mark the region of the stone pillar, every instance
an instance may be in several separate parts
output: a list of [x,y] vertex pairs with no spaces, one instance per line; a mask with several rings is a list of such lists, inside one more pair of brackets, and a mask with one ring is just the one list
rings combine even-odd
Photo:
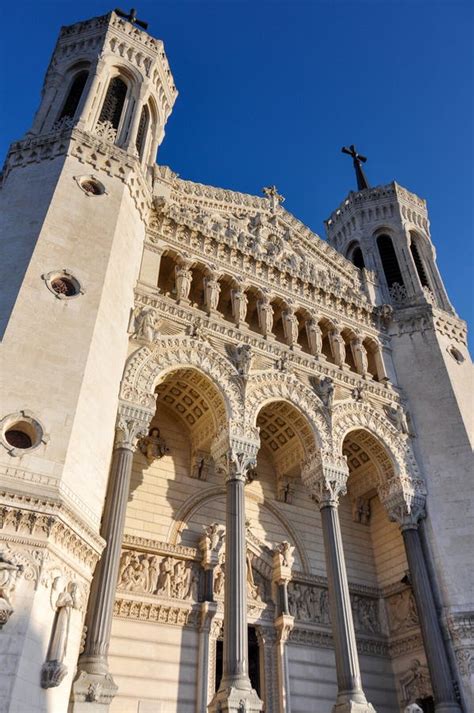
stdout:
[[273,553],[273,567],[272,582],[274,590],[274,597],[277,607],[277,617],[275,621],[275,627],[277,634],[275,650],[277,665],[277,675],[279,695],[278,700],[278,713],[291,713],[289,677],[286,643],[294,625],[294,618],[290,615],[288,597],[288,585],[291,580],[294,561],[294,547],[287,542],[282,542]]
[[[126,141],[125,148],[131,153],[138,156],[138,151],[135,145],[139,127],[144,100],[149,91],[149,88],[146,83],[141,86],[139,94],[133,107],[133,113]],[[147,131],[151,128],[148,124]],[[151,118],[149,122],[150,125]]]
[[210,694],[209,687],[209,677],[208,673],[210,660],[210,637],[211,627],[217,611],[217,603],[209,601],[203,601],[201,605],[200,617],[199,638],[198,663],[198,683],[196,713],[206,713],[209,701]]
[[461,713],[461,708],[456,697],[454,686],[454,679],[452,675],[429,577],[418,528],[419,520],[425,515],[424,504],[424,499],[410,498],[400,492],[398,497],[393,498],[388,508],[390,519],[398,522],[402,533],[409,570],[410,579],[416,603],[421,632],[431,680],[436,713]]
[[322,452],[315,452],[308,459],[302,468],[302,479],[320,508],[328,582],[329,603],[331,615],[331,623],[335,650],[338,693],[333,713],[373,713],[374,709],[367,701],[362,686],[348,584],[338,511],[339,496],[345,494],[348,475],[348,466],[345,458]]
[[101,534],[107,543],[94,573],[89,598],[85,624],[87,628],[87,635],[84,650],[78,661],[78,673],[72,688],[72,712],[77,713],[105,713],[118,690],[108,669],[108,653],[116,588],[119,568],[124,526],[129,492],[134,450],[139,439],[147,435],[149,421],[152,415],[136,408],[125,407],[119,414],[116,427],[116,436],[102,522]]
[[226,525],[225,566],[224,628],[223,673],[221,684],[209,707],[210,713],[241,713],[243,704],[246,713],[255,713],[262,710],[262,703],[251,686],[248,671],[247,594],[245,506],[245,496],[244,489],[249,470],[255,466],[259,442],[230,437],[225,432],[213,447],[213,456],[219,470],[224,472],[226,479]]

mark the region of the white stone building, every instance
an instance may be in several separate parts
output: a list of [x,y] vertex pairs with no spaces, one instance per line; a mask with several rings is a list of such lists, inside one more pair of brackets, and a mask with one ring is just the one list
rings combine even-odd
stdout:
[[7,713],[193,713],[216,712],[317,713],[395,713],[416,702],[428,713],[469,713],[474,703],[471,423],[468,416],[471,367],[464,323],[453,311],[436,266],[425,201],[395,183],[368,189],[356,158],[361,184],[326,221],[326,243],[285,210],[274,186],[259,197],[188,182],[154,160],[177,94],[163,46],[134,21],[113,13],[62,28],[46,77],[40,106],[27,136],[12,144],[3,169],[1,197],[1,285],[2,393],[0,417],[0,712]]

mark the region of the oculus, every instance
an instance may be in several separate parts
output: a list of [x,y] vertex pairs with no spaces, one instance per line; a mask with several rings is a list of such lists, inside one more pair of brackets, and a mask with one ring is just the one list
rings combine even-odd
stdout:
[[78,279],[67,269],[55,271],[42,275],[42,278],[50,291],[59,299],[70,299],[78,296],[84,294],[84,290]]
[[35,449],[43,443],[47,443],[48,439],[40,422],[31,412],[24,410],[5,416],[0,422],[0,444],[13,456],[20,456]]

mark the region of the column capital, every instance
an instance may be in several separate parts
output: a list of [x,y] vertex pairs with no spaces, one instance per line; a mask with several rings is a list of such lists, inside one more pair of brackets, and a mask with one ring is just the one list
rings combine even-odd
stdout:
[[256,467],[257,456],[260,446],[260,442],[257,429],[253,429],[249,435],[234,435],[224,431],[215,441],[212,446],[211,450],[217,469],[224,472],[226,481],[233,480],[240,480],[247,482],[249,478],[249,472]]
[[303,464],[301,473],[302,481],[310,492],[313,499],[319,504],[320,508],[330,506],[335,507],[338,505],[340,496],[345,494],[347,490],[347,481],[349,474],[346,456],[338,455],[328,451],[323,450],[321,451],[313,451]]
[[275,621],[275,627],[277,631],[278,642],[286,642],[294,627],[294,617],[288,614],[281,614]]
[[115,435],[114,448],[120,448],[135,451],[139,440],[147,436],[150,422],[154,414],[147,410],[136,406],[132,404],[120,403],[117,415]]
[[396,476],[380,487],[378,491],[379,497],[387,512],[390,520],[398,523],[402,531],[406,529],[416,529],[420,520],[426,516],[426,491],[423,480],[416,478],[411,478],[406,475],[404,476]]

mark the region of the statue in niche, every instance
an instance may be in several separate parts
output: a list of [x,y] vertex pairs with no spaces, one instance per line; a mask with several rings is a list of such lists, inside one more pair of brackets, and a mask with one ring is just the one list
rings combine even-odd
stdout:
[[208,310],[213,312],[217,310],[221,286],[219,282],[211,277],[206,277],[204,280],[204,285],[205,303]]
[[181,264],[175,265],[175,276],[177,299],[180,300],[188,300],[192,282],[192,272],[189,268]]
[[353,521],[366,525],[370,525],[370,514],[371,516],[370,499],[360,496],[355,499],[353,506]]
[[150,342],[154,341],[156,334],[156,316],[154,310],[150,307],[144,307],[142,308],[136,308],[132,314],[130,329],[131,336]]
[[316,319],[313,318],[306,322],[306,328],[308,340],[310,351],[313,356],[319,356],[322,351],[322,332]]
[[248,549],[246,554],[247,576],[247,589],[251,596],[255,599],[259,599],[260,597],[258,589],[255,583],[252,567],[252,555]]
[[287,339],[287,343],[290,345],[296,344],[298,342],[299,332],[299,326],[298,319],[293,311],[289,310],[282,313],[285,321],[285,332]]
[[338,330],[332,330],[329,334],[332,351],[335,362],[337,366],[341,367],[344,365],[346,357],[346,349],[344,340],[342,336]]
[[367,352],[362,340],[360,337],[358,337],[352,341],[351,345],[353,353],[355,363],[359,368],[362,374],[368,374],[368,361]]
[[279,477],[277,484],[277,501],[282,502],[289,504],[293,502],[294,489],[294,485],[288,477]]
[[317,392],[321,399],[324,404],[329,410],[332,406],[334,394],[334,386],[333,382],[331,378],[327,376],[320,380],[317,388]]
[[224,566],[222,563],[216,568],[215,572],[213,589],[215,596],[219,596],[223,595],[224,591],[224,577],[225,575],[224,570]]
[[223,544],[224,530],[223,526],[216,522],[204,528],[204,533],[203,537],[204,549],[211,552],[220,550]]
[[400,404],[395,404],[392,406],[385,406],[385,410],[388,417],[399,431],[403,434],[409,436],[413,436],[412,430],[411,430],[409,422],[410,416]]
[[231,297],[233,313],[234,320],[238,323],[244,323],[246,318],[248,303],[248,298],[244,290],[236,289],[232,289],[231,292]]
[[271,335],[273,326],[273,316],[274,312],[273,308],[269,302],[265,300],[258,300],[258,310],[260,321],[260,326],[263,336]]
[[15,589],[18,575],[23,571],[23,565],[14,563],[6,558],[3,552],[0,552],[0,631],[8,621],[14,610],[13,603],[13,596]]
[[55,613],[49,646],[45,662],[41,670],[41,685],[44,689],[59,686],[67,673],[67,668],[64,663],[69,633],[71,610],[77,607],[77,583],[71,582],[64,587],[62,577],[56,577],[52,586],[52,602]]
[[192,477],[199,480],[206,481],[211,470],[213,462],[212,456],[201,451],[199,451],[194,454],[194,459],[191,476]]
[[145,456],[148,463],[150,466],[154,461],[154,460],[162,458],[169,451],[164,440],[160,436],[160,430],[156,427],[151,427],[149,433],[149,435],[141,439],[139,446],[140,450]]

